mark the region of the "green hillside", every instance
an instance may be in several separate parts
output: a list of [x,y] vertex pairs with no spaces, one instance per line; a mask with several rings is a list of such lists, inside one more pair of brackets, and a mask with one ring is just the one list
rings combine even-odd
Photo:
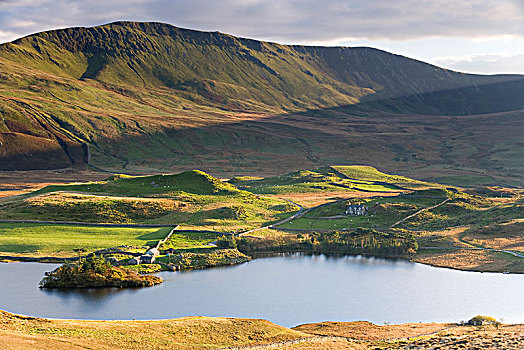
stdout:
[[[58,76],[83,80],[91,79],[108,84],[148,87],[167,87],[184,97],[192,94],[224,107],[245,109],[246,102],[277,109],[320,108],[359,103],[364,96],[378,94],[377,99],[400,98],[484,85],[521,80],[521,76],[478,76],[449,71],[418,61],[370,48],[290,46],[235,37],[217,32],[202,32],[184,29],[160,23],[115,22],[111,24],[89,28],[72,28],[38,33],[1,46],[0,56],[8,60]],[[440,105],[440,112],[461,112],[449,110]],[[490,113],[489,101],[484,110]],[[462,113],[468,113],[467,107]]]
[[297,209],[284,200],[260,197],[249,192],[240,190],[230,184],[201,171],[196,170],[170,175],[132,176],[115,175],[104,181],[48,186],[40,190],[18,197],[8,198],[0,203],[0,214],[3,219],[105,223],[131,223],[181,225],[186,228],[211,230],[228,232],[256,228],[285,216]]
[[247,191],[258,194],[278,194],[301,193],[344,192],[364,191],[365,192],[387,192],[398,193],[405,189],[410,189],[424,187],[441,187],[441,185],[427,183],[400,176],[385,174],[370,166],[336,166],[332,167],[325,167],[314,170],[301,170],[278,176],[264,178],[242,177],[235,177],[229,180],[229,182]]
[[[275,174],[307,167],[312,168],[333,164],[363,164],[380,165],[388,171],[407,174],[417,170],[423,177],[484,175],[482,184],[503,180],[513,185],[518,182],[524,169],[513,160],[524,154],[517,132],[522,119],[524,80],[522,76],[482,76],[454,72],[408,58],[369,48],[291,46],[234,37],[223,33],[194,31],[159,23],[118,22],[91,28],[70,28],[34,34],[0,46],[0,170],[47,169],[92,166],[116,172],[146,173],[153,171],[170,172],[198,168],[227,176],[243,173]],[[450,167],[459,173],[449,175]],[[442,117],[469,115],[465,118]]]
[[60,191],[69,191],[97,193],[135,197],[163,197],[172,194],[183,193],[199,195],[234,195],[242,193],[237,188],[210,175],[202,171],[196,170],[175,174],[153,175],[144,176],[112,175],[107,180],[98,182],[48,186],[34,193],[44,193]]

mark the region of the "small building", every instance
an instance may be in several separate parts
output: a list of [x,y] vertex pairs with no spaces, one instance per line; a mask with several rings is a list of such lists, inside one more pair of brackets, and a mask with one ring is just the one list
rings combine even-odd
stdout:
[[484,320],[478,319],[473,319],[469,321],[468,322],[469,325],[473,325],[478,326],[487,324],[488,323]]
[[160,253],[158,249],[156,248],[152,248],[150,249],[144,254],[149,255],[150,255],[156,258],[157,257],[161,254]]
[[369,209],[365,206],[360,204],[351,204],[351,202],[348,202],[347,207],[345,213],[347,215],[354,215],[356,216],[365,215],[368,210]]
[[127,263],[127,265],[139,265],[141,261],[139,257],[134,257],[130,259],[129,259]]
[[500,325],[500,321],[499,323],[495,318],[487,316],[484,316],[478,315],[469,320],[467,324],[470,325],[478,326],[487,325],[493,325],[497,326]]
[[174,254],[176,250],[173,248],[169,248],[165,250],[165,254]]
[[155,260],[155,256],[145,253],[147,254],[145,254],[139,257],[141,265],[142,264],[152,264]]

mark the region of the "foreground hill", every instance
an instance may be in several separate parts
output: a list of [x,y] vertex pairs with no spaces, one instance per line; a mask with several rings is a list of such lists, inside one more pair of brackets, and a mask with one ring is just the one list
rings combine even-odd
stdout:
[[0,170],[45,169],[91,164],[105,169],[139,171],[186,169],[193,166],[229,175],[246,169],[250,172],[280,173],[282,167],[288,170],[337,163],[383,164],[390,171],[430,170],[428,177],[442,174],[449,166],[458,171],[457,176],[480,174],[480,181],[491,182],[489,175],[505,178],[518,177],[523,168],[513,160],[523,152],[519,139],[524,103],[524,80],[522,76],[479,76],[449,71],[418,61],[369,48],[342,48],[291,46],[234,37],[226,34],[194,31],[159,23],[119,22],[92,28],[71,28],[34,34],[0,46],[0,114]]
[[83,349],[90,346],[99,349],[141,349],[145,348],[166,349],[214,349],[234,346],[239,347],[268,344],[268,348],[289,349],[403,349],[407,347],[450,349],[464,348],[465,344],[482,348],[518,349],[523,339],[524,330],[522,325],[503,325],[497,328],[490,326],[457,326],[453,324],[426,324],[420,323],[380,326],[365,322],[326,322],[315,324],[307,324],[291,329],[279,326],[264,320],[235,318],[188,317],[168,320],[136,321],[106,321],[54,320],[22,316],[0,311],[0,344],[6,348],[29,349]]
[[190,317],[170,320],[148,321],[92,321],[70,320],[51,320],[39,318],[26,317],[0,311],[0,344],[5,348],[30,349],[83,349],[87,348],[108,349],[141,349],[145,348],[166,349],[214,349],[220,347],[239,345],[248,345],[301,338],[308,335],[282,327],[263,320],[226,318]]

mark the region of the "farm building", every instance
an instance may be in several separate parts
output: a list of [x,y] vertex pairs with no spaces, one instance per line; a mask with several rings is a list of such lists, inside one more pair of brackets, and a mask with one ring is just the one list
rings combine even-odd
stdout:
[[351,204],[351,202],[348,202],[347,207],[345,213],[347,215],[354,215],[358,216],[361,215],[365,215],[368,210],[369,209],[365,206],[360,204]]
[[152,264],[155,260],[155,256],[151,255],[153,254],[147,254],[147,253],[141,256],[140,257],[140,263],[143,264]]
[[156,248],[152,248],[150,249],[144,254],[149,255],[150,255],[156,258],[157,257],[161,254],[160,253],[158,249]]

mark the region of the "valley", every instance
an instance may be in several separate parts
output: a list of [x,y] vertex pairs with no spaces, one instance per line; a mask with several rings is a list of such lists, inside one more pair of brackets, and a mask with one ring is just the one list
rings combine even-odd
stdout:
[[[0,170],[58,169],[71,167],[131,174],[170,173],[198,168],[224,178],[244,174],[263,176],[336,164],[367,164],[381,167],[385,171],[453,185],[495,185],[522,186],[523,168],[518,160],[524,154],[520,130],[522,123],[522,75],[483,76],[453,72],[400,56],[369,48],[337,48],[290,46],[233,37],[225,34],[193,31],[158,23],[118,22],[93,28],[75,28],[39,33],[0,46],[0,110],[3,119],[0,125]],[[192,56],[191,64],[183,59]]]
[[[145,250],[156,245],[175,225],[178,229],[160,249],[172,248],[182,253],[198,248],[210,253],[215,249],[208,245],[218,238],[222,248],[237,248],[244,253],[271,252],[291,252],[360,254],[402,258],[438,266],[478,271],[524,272],[524,242],[521,230],[523,216],[522,190],[492,187],[481,187],[468,190],[384,173],[368,166],[334,166],[294,172],[273,177],[240,176],[223,181],[201,171],[145,176],[113,175],[101,181],[50,185],[29,193],[0,199],[0,212],[4,223],[0,223],[0,239],[1,255],[14,259],[18,256],[72,257],[122,245]],[[349,204],[366,209],[363,215],[347,215]]]
[[0,44],[0,272],[0,346],[7,348],[34,349],[144,349],[399,349],[520,348],[523,340],[521,291],[524,285],[524,74],[472,74],[455,71],[374,48],[289,45],[179,27],[159,22],[120,21],[91,27],[75,27],[43,31]]
[[[420,291],[431,290],[442,314],[439,318],[449,320],[486,306],[475,302],[485,283],[496,284],[500,295],[513,292],[501,271],[517,278],[524,272],[524,242],[521,230],[523,214],[522,189],[483,186],[468,189],[383,173],[370,166],[329,166],[273,176],[237,176],[224,181],[198,170],[172,174],[132,176],[115,174],[99,180],[66,182],[58,172],[54,183],[36,181],[24,185],[37,190],[0,198],[0,259],[11,263],[2,270],[5,278],[16,278],[18,285],[36,284],[43,275],[32,276],[30,263],[15,261],[66,262],[60,273],[47,274],[46,293],[31,296],[51,306],[41,308],[40,314],[54,315],[54,320],[21,316],[1,311],[0,343],[34,348],[59,347],[75,348],[89,343],[99,348],[132,348],[148,339],[157,348],[177,347],[182,349],[244,347],[265,344],[269,347],[331,349],[403,348],[407,346],[439,346],[445,349],[464,343],[489,344],[514,348],[520,341],[522,331],[518,325],[472,326],[455,324],[419,323],[380,326],[366,322],[307,324],[291,329],[260,319],[218,317],[189,317],[152,321],[88,321],[55,319],[65,314],[88,319],[108,317],[98,311],[102,307],[115,318],[130,318],[129,308],[118,308],[121,303],[142,308],[145,319],[212,313],[240,315],[255,311],[264,318],[278,318],[277,324],[296,325],[297,321],[328,314],[335,320],[337,312],[354,313],[354,319],[367,318],[357,306],[328,308],[322,304],[289,314],[295,305],[280,287],[279,278],[307,289],[334,284],[331,288],[345,291],[342,280],[352,285],[351,291],[363,298],[381,299],[358,285],[366,274],[376,284],[389,283],[386,275],[395,279],[397,298],[405,298],[404,289],[416,283]],[[411,296],[412,311],[385,313],[390,306],[386,297],[380,311],[374,311],[374,319],[398,319],[397,324],[412,318],[416,308],[420,317],[438,317],[423,306],[425,302]],[[473,275],[460,276],[453,273],[473,273],[449,270],[444,278],[437,270],[415,272],[409,261],[466,271],[499,272],[480,280]],[[89,264],[93,256],[104,256],[105,275],[69,273],[78,265]],[[436,295],[433,279],[447,281],[455,287],[476,289],[454,303],[448,301],[450,286],[445,283]],[[79,297],[84,311],[96,314],[72,313],[66,305],[73,295]],[[129,264],[134,259],[142,259],[155,246],[160,251],[152,263]],[[8,287],[9,310],[24,310]],[[367,209],[363,216],[347,214],[349,204]],[[507,317],[516,317],[493,299],[490,305]],[[170,299],[174,292],[178,297],[163,308],[150,300]],[[141,291],[121,288],[130,286],[152,286]],[[202,285],[214,280],[211,295]],[[114,294],[109,288],[92,288],[111,285],[120,287]],[[232,284],[238,292],[230,306]],[[213,275],[191,275],[200,270]],[[153,286],[163,281],[167,289]],[[62,290],[54,288],[62,286],[77,288]],[[347,276],[338,282],[342,270]],[[277,299],[277,313],[272,307]],[[78,180],[84,176],[80,170]]]

